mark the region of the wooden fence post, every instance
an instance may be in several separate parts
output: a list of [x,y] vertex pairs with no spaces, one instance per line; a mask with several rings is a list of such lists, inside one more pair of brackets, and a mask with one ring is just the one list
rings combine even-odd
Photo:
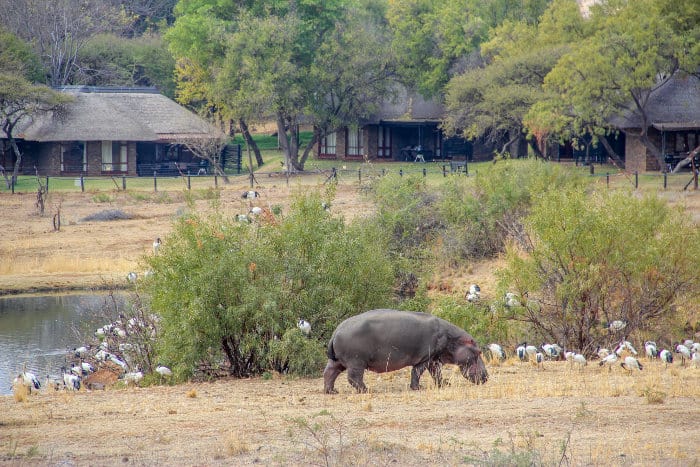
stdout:
[[154,192],[157,192],[157,171],[154,171],[153,179],[154,181]]

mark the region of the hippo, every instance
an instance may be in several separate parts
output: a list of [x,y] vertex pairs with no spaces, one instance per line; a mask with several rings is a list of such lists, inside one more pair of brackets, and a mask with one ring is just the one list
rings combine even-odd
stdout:
[[410,388],[418,391],[420,377],[427,367],[438,388],[442,386],[441,367],[445,363],[458,365],[463,376],[478,385],[487,382],[488,375],[478,346],[470,334],[445,320],[426,313],[401,311],[389,309],[375,309],[350,317],[339,324],[329,341],[327,353],[329,359],[324,372],[324,391],[328,394],[338,393],[334,388],[335,380],[341,372],[347,369],[349,383],[360,393],[368,391],[362,379],[366,369],[379,373],[393,371],[412,365]]

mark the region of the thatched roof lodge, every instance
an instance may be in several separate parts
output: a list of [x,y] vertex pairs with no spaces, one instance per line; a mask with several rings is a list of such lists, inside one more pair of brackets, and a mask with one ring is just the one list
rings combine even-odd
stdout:
[[[22,173],[34,173],[35,166],[42,175],[84,175],[88,176],[121,174],[128,175],[163,173],[177,171],[176,163],[186,168],[200,163],[179,142],[186,140],[215,138],[219,135],[217,128],[152,88],[117,88],[74,86],[59,89],[74,96],[74,100],[59,113],[50,113],[39,116],[16,132],[15,136],[19,141],[23,152]],[[5,153],[3,157],[6,167],[14,165],[14,161],[6,160],[13,155]]]
[[[670,160],[679,160],[687,156],[688,152],[700,145],[700,80],[695,76],[678,73],[650,94],[646,107],[648,137]],[[641,142],[639,135],[644,124],[642,116],[635,111],[615,120],[614,125],[625,132],[625,168],[630,171],[656,171],[666,169],[666,167],[659,167],[659,162]]]

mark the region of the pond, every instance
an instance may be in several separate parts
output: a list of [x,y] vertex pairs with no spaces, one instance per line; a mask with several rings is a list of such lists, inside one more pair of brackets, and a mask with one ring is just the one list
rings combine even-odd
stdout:
[[[24,367],[35,374],[43,385],[47,375],[58,377],[61,373],[60,368],[66,364],[69,351],[83,344],[80,337],[90,335],[93,330],[105,323],[105,315],[110,298],[108,294],[63,294],[37,296],[33,295],[0,297],[0,395],[12,394],[12,380]],[[124,296],[115,295],[117,302],[122,304]]]

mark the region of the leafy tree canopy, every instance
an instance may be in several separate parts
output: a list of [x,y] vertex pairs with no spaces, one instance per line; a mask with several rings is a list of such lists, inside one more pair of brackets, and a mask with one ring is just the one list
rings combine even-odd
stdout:
[[526,118],[532,133],[553,133],[568,137],[586,134],[603,136],[608,132],[614,117],[624,115],[636,115],[641,121],[641,140],[663,163],[660,151],[648,138],[646,133],[648,124],[647,102],[655,90],[673,76],[682,64],[691,69],[697,69],[700,63],[688,47],[688,36],[698,32],[678,31],[674,28],[682,19],[668,17],[666,13],[679,8],[668,8],[665,2],[612,0],[593,7],[590,22],[592,34],[570,44],[570,51],[563,55],[545,79],[544,85],[548,98],[542,100],[532,107]]

